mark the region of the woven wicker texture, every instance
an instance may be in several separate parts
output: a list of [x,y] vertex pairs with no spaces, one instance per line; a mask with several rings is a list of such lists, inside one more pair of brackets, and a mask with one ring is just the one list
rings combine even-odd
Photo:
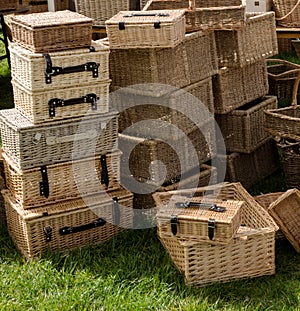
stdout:
[[109,61],[110,75],[112,82],[112,87],[123,87],[143,83],[158,83],[170,85],[181,88],[204,79],[217,73],[218,71],[216,50],[214,36],[214,32],[197,32],[185,35],[185,40],[175,48],[155,49],[129,49],[111,50]]
[[294,40],[291,41],[291,42],[296,52],[298,59],[300,59],[300,40],[298,39]]
[[274,141],[268,138],[262,145],[250,153],[231,153],[226,156],[218,156],[219,161],[224,161],[224,165],[226,165],[226,173],[225,180],[232,182],[240,182],[246,188],[248,188],[257,182],[272,174],[274,172],[279,168],[279,158],[277,150]]
[[14,109],[7,109],[0,111],[2,148],[13,160],[19,168],[24,169],[32,168],[81,158],[90,157],[96,154],[108,153],[115,148],[117,144],[118,126],[118,113],[112,109],[109,113],[83,118],[55,121],[45,125],[34,125]]
[[268,65],[267,68],[268,76],[269,90],[269,94],[277,96],[278,100],[281,99],[291,99],[292,97],[293,87],[296,79],[299,74],[300,70],[300,66],[294,63],[290,62],[286,60],[276,59],[266,59]]
[[109,90],[110,80],[91,84],[87,84],[75,85],[71,87],[58,88],[49,90],[31,91],[26,89],[14,80],[11,80],[13,91],[15,108],[30,120],[34,124],[41,124],[46,122],[78,117],[82,117],[86,115],[91,115],[107,113],[109,110]]
[[[29,210],[23,210],[21,206],[15,202],[8,191],[2,191],[5,198],[5,205],[7,213],[8,231],[13,241],[24,257],[31,259],[39,256],[46,251],[53,251],[66,252],[70,250],[88,245],[96,245],[114,237],[120,231],[131,226],[133,221],[132,200],[132,194],[124,189],[120,188],[118,190],[110,192],[104,196],[100,194],[90,197],[88,206],[82,199],[72,200],[67,201]],[[100,218],[105,218],[106,222],[104,226],[95,227],[88,230],[65,235],[60,234],[60,229],[71,226],[75,228],[93,222]],[[117,197],[120,204],[120,226],[113,225],[115,212],[113,200],[109,198]],[[51,240],[47,242],[45,231],[51,228]]]
[[276,16],[276,20],[278,25],[280,25],[284,27],[300,27],[300,8],[299,1],[297,0],[273,0],[273,5]]
[[295,140],[300,141],[300,107],[297,103],[298,88],[300,80],[300,74],[299,72],[294,84],[292,98],[291,106],[287,107],[269,110],[264,111],[266,115],[265,117],[266,121],[265,126],[266,131],[275,136],[277,136]]
[[[14,80],[29,91],[38,91],[70,87],[83,84],[94,84],[103,81],[109,81],[109,48],[99,40],[92,42],[92,48],[87,48],[75,49],[49,53],[51,64],[49,71],[49,75],[46,75],[47,65],[45,57],[40,53],[35,53],[23,48],[17,44],[11,43],[9,47],[11,59],[11,71],[13,80]],[[56,74],[60,72],[62,74]]]
[[216,31],[215,33],[217,52],[218,54],[219,66],[243,66],[274,55],[278,54],[278,47],[276,29],[275,16],[275,12],[269,12],[265,13],[246,13],[246,25],[243,29],[231,31],[224,30]]
[[[159,138],[167,139],[171,138],[178,139],[180,134],[171,128],[166,127],[170,124],[174,125],[186,133],[191,132],[196,126],[200,127],[207,123],[208,113],[199,114],[199,119],[194,111],[192,111],[192,107],[198,107],[202,109],[202,103],[212,112],[213,108],[213,99],[212,78],[210,77],[202,80],[187,87],[179,90],[161,85],[153,85],[145,86],[141,85],[134,87],[128,87],[120,89],[110,95],[110,105],[120,111],[119,124],[119,131],[123,132],[126,128],[129,135],[144,135],[153,137],[156,133]],[[150,127],[129,127],[140,121],[151,119],[166,121],[166,126],[161,128],[156,132]],[[198,119],[196,124],[191,121],[187,116],[193,116]],[[142,87],[141,93],[138,91]]]
[[153,196],[158,206],[164,202],[168,202],[174,195],[184,195],[189,199],[195,192],[197,197],[206,196],[206,198],[216,198],[226,200],[231,200],[244,201],[242,208],[242,224],[232,242],[227,245],[212,245],[206,242],[197,242],[187,239],[180,239],[169,234],[158,231],[159,238],[170,255],[172,260],[175,265],[183,274],[187,284],[202,285],[208,284],[214,282],[223,282],[236,279],[262,276],[275,273],[275,231],[279,228],[272,218],[239,183],[230,183],[196,189],[174,191],[163,193],[157,193]]
[[278,53],[280,54],[288,52],[288,53],[293,52],[292,42],[292,39],[288,38],[279,38],[277,39],[278,45]]
[[120,11],[125,11],[130,10],[130,0],[117,0],[119,1],[111,0],[75,0],[75,10],[79,13],[89,17],[93,19],[93,24],[96,26],[105,26],[105,21],[109,19],[115,15]]
[[300,253],[300,193],[298,189],[290,189],[279,197],[277,200],[270,205],[268,210],[270,214],[276,221],[279,227],[298,253]]
[[[105,22],[107,35],[109,40],[109,45],[111,49],[140,48],[160,48],[175,47],[185,39],[185,19],[183,10],[167,10],[165,11],[151,11],[147,12],[125,11],[120,12]],[[119,24],[122,23],[122,28]]]
[[[48,12],[48,5],[47,1],[43,0],[33,0],[29,1],[29,13],[35,13]],[[58,11],[65,10],[69,10],[70,8],[70,1],[68,0],[55,0],[55,10]]]
[[67,10],[61,11],[36,13],[12,16],[10,20],[13,41],[19,44],[30,51],[38,53],[46,53],[54,51],[65,50],[74,48],[87,47],[91,46],[92,36],[92,19],[78,13]]
[[143,10],[152,10],[175,9],[186,9],[185,13],[186,23],[186,32],[194,31],[206,29],[239,29],[244,27],[245,23],[245,6],[241,0],[229,0],[221,1],[223,0],[201,1],[192,1],[192,5],[190,7],[190,1],[186,0],[149,0]]
[[215,113],[224,114],[230,112],[239,107],[240,107],[249,102],[267,94],[268,90],[267,67],[264,60],[239,68],[229,68],[223,67],[219,69],[219,73],[213,78],[213,87],[214,97]]
[[[24,170],[19,170],[13,161],[3,152],[6,182],[7,187],[11,192],[16,201],[25,209],[27,209],[35,207],[76,198],[83,196],[97,193],[118,188],[120,180],[120,152],[114,152],[106,155],[105,166],[103,166],[103,159],[99,156],[73,161],[50,165],[49,166]],[[42,174],[44,170],[47,174]],[[47,194],[46,188],[49,189]]]
[[[203,206],[189,207],[177,207],[176,204],[181,203],[201,203],[202,199],[196,197],[188,199],[184,196],[179,195],[170,200],[168,204],[159,206],[157,214],[157,223],[159,234],[175,235],[178,239],[182,238],[190,241],[207,242],[214,244],[229,244],[233,238],[241,224],[241,214],[240,210],[243,204],[241,201],[205,200],[205,205],[203,202]],[[209,238],[209,221],[214,221],[213,236]],[[218,212],[210,209],[214,204],[219,208],[224,208],[225,212]],[[172,224],[172,218],[176,217],[176,224]],[[177,232],[172,232],[175,226]]]
[[271,135],[264,130],[265,116],[264,111],[268,109],[277,109],[277,96],[264,96],[266,97],[253,101],[226,114],[220,114],[215,116],[217,122],[221,130],[224,140],[227,152],[236,152],[251,153],[261,145]]
[[0,11],[11,10],[15,10],[17,7],[17,1],[15,0],[2,0],[0,4]]

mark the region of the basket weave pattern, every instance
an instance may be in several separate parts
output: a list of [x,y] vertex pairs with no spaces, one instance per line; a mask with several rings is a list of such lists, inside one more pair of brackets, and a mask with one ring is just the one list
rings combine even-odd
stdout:
[[17,8],[17,1],[15,0],[2,0],[0,6],[0,11],[11,10],[13,10]]
[[282,26],[285,27],[299,27],[300,25],[300,8],[299,1],[297,0],[273,0],[273,4],[275,13],[276,14],[277,24]]

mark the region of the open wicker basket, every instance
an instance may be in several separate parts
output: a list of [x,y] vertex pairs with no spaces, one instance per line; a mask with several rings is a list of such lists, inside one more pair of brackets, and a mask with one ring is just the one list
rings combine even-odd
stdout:
[[276,15],[277,24],[284,27],[299,27],[300,25],[300,2],[297,0],[273,0],[273,5]]

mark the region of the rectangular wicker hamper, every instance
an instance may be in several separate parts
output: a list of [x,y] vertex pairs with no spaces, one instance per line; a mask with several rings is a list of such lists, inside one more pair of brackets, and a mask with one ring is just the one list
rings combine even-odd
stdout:
[[118,131],[118,114],[115,110],[111,110],[108,114],[94,115],[83,118],[76,118],[58,121],[54,121],[47,124],[34,125],[25,117],[13,108],[0,111],[2,148],[10,157],[20,169],[27,169],[52,164],[93,156],[95,154],[107,153],[116,148]]
[[48,251],[57,252],[64,252],[89,245],[96,245],[112,238],[119,232],[125,228],[130,228],[133,222],[132,199],[132,194],[121,188],[105,195],[99,194],[89,197],[88,201],[81,199],[70,200],[29,210],[23,210],[21,206],[13,199],[9,191],[5,190],[2,192],[5,199],[5,205],[7,217],[8,231],[12,239],[16,246],[25,258],[32,259]]
[[45,166],[24,170],[20,170],[10,158],[4,153],[3,153],[6,182],[7,187],[11,192],[16,201],[21,205],[23,209],[27,209],[39,206],[81,197],[92,194],[104,192],[108,189],[113,190],[119,187],[120,177],[120,157],[121,155],[119,151],[114,152],[106,155],[99,155],[92,158],[87,158],[79,160]]
[[245,9],[246,7],[241,0],[233,0],[201,1],[192,1],[192,6],[190,6],[188,0],[149,0],[143,9],[144,10],[185,9],[186,27],[186,31],[188,32],[206,29],[214,30],[219,29],[239,29],[245,26]]
[[20,15],[15,15],[10,18],[10,22],[13,41],[19,44],[30,51],[38,53],[48,53],[54,51],[65,50],[74,48],[87,47],[91,46],[92,36],[92,19],[78,13],[67,10],[61,11],[36,13]]
[[11,71],[13,80],[18,83],[26,89],[30,91],[38,91],[63,88],[84,84],[93,84],[109,80],[109,49],[106,45],[102,44],[100,40],[92,41],[91,46],[86,48],[72,49],[49,53],[45,55],[41,53],[34,53],[24,48],[17,44],[13,43],[9,45],[11,61]]
[[172,191],[159,196],[159,193],[155,198],[158,205],[170,200],[174,194],[186,195],[189,199],[195,191],[197,197],[208,195],[207,198],[218,198],[224,200],[240,200],[245,202],[242,208],[241,225],[232,242],[227,245],[212,245],[206,242],[199,242],[188,239],[181,239],[170,234],[165,233],[158,230],[158,235],[161,242],[168,252],[174,264],[184,276],[187,284],[200,286],[216,282],[224,282],[244,278],[258,277],[265,275],[270,275],[275,273],[275,232],[278,228],[276,224],[271,217],[238,182],[232,184],[223,184],[204,188],[189,190]]
[[278,47],[276,30],[275,13],[273,12],[269,12],[265,13],[246,13],[246,24],[243,29],[230,31],[228,30],[220,30],[215,32],[216,44],[218,56],[219,66],[226,66],[230,67],[235,66],[243,66],[274,55],[278,54]]
[[277,108],[277,96],[266,96],[256,100],[255,100],[226,114],[220,114],[215,116],[217,122],[221,130],[228,153],[229,152],[236,152],[251,153],[256,149],[270,137],[270,134],[266,132],[264,128],[265,118],[264,110]]
[[185,35],[185,40],[174,48],[140,49],[142,48],[130,49],[112,49],[110,52],[109,62],[110,76],[112,80],[111,87],[123,87],[143,83],[159,83],[173,86],[181,88],[204,79],[218,73],[217,57],[214,36],[214,32],[196,32]]
[[129,11],[121,11],[105,22],[107,35],[109,40],[109,45],[111,49],[140,48],[160,48],[175,47],[184,40],[185,34],[185,18],[183,10],[155,10],[153,11],[143,12]]
[[247,103],[266,95],[268,94],[268,90],[267,67],[264,60],[261,60],[249,65],[244,66],[240,68],[230,68],[224,67],[220,68],[218,74],[213,79],[213,89],[214,95],[215,113],[224,114],[232,111],[237,108],[242,106]]
[[58,88],[49,90],[43,90],[30,91],[26,89],[14,80],[12,82],[15,108],[30,120],[33,124],[39,124],[51,121],[60,120],[70,118],[82,117],[88,114],[90,115],[102,113],[107,113],[109,110],[109,90],[110,80],[106,81],[96,82],[92,84],[85,84],[75,85],[71,87]]

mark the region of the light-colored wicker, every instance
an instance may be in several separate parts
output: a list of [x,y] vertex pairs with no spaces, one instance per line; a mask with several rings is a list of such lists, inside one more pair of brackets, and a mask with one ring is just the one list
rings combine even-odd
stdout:
[[33,52],[40,53],[46,53],[54,51],[65,50],[75,48],[88,47],[91,45],[92,37],[92,19],[78,13],[67,10],[61,11],[36,13],[15,15],[11,17],[10,22],[13,41]]
[[273,135],[294,140],[300,141],[300,105],[297,105],[297,100],[298,88],[300,80],[300,71],[294,83],[291,106],[282,108],[267,110],[264,113],[266,114],[265,118],[266,122],[265,123],[265,127],[266,131]]
[[174,195],[185,195],[188,199],[195,194],[198,197],[206,195],[206,198],[216,198],[224,200],[232,200],[243,201],[241,221],[242,226],[239,229],[232,242],[227,245],[212,245],[206,242],[197,242],[187,239],[180,239],[174,236],[162,232],[158,229],[158,236],[164,246],[167,250],[174,264],[184,276],[186,283],[200,286],[215,282],[223,282],[237,279],[262,276],[275,273],[275,231],[279,229],[272,218],[264,208],[260,206],[248,192],[242,187],[240,183],[227,183],[218,185],[196,189],[174,191],[163,193],[157,193],[153,196],[158,206],[165,202],[170,201]]
[[214,30],[219,29],[239,29],[245,27],[245,11],[246,5],[240,0],[226,0],[208,1],[204,2],[199,0],[195,1],[183,0],[149,0],[143,9],[144,10],[185,9],[186,27],[186,31],[188,32],[206,29]]
[[0,4],[0,10],[1,12],[6,11],[15,10],[17,7],[17,0],[2,0]]
[[230,67],[235,66],[243,66],[278,54],[278,47],[276,30],[275,13],[273,12],[268,12],[264,13],[246,13],[246,25],[243,29],[231,31],[227,30],[215,31],[216,44],[218,56],[219,66],[226,66]]
[[51,122],[47,124],[38,125],[34,125],[26,118],[13,108],[0,111],[2,148],[13,160],[20,169],[27,169],[61,162],[65,162],[81,158],[90,157],[96,154],[108,153],[117,147],[118,124],[118,113],[113,110],[106,114],[95,115],[90,117],[64,120]]
[[292,95],[293,87],[296,79],[300,72],[300,67],[298,64],[287,61],[288,60],[274,59],[271,58],[266,60],[268,65],[267,67],[269,88],[269,92],[268,94],[277,96],[278,100],[281,99],[291,99]]
[[230,153],[226,156],[222,156],[218,155],[219,161],[223,161],[227,168],[226,173],[225,180],[232,182],[240,182],[245,188],[249,188],[255,183],[261,180],[275,172],[279,167],[279,158],[276,146],[272,139],[268,139],[264,143],[252,152],[247,154],[248,153]]
[[299,1],[297,0],[273,0],[273,6],[276,16],[276,20],[278,25],[280,25],[284,27],[300,27],[300,8]]
[[[66,162],[24,170],[20,170],[10,158],[3,152],[6,182],[7,187],[11,192],[16,201],[25,209],[27,209],[35,207],[76,198],[83,196],[115,189],[119,187],[120,177],[120,152],[117,151],[106,155],[105,159],[100,155],[93,157],[78,160],[74,161]],[[50,188],[47,195],[47,192],[46,187]],[[47,171],[44,176],[43,171]]]
[[154,11],[121,11],[117,14],[105,22],[107,35],[109,40],[109,45],[111,49],[142,48],[160,48],[175,47],[185,39],[185,18],[183,10],[166,10],[164,11],[156,10]]
[[[123,134],[119,134],[119,144],[120,148],[123,153],[122,157],[124,164],[129,163],[129,170],[133,177],[142,182],[147,182],[160,185],[180,176],[182,172],[186,172],[210,160],[216,153],[216,145],[207,142],[201,132],[197,128],[190,133],[182,135],[180,139],[169,139],[167,142],[159,139],[149,139],[145,137],[132,136]],[[165,170],[158,165],[161,161],[165,166]],[[194,152],[187,147],[191,143]],[[198,156],[197,160],[194,158],[195,152]],[[122,176],[126,176],[126,168]]]
[[115,15],[120,11],[126,11],[130,10],[130,0],[117,0],[119,1],[111,0],[75,0],[75,10],[79,13],[89,17],[93,19],[93,24],[96,26],[105,26],[105,21],[109,19]]
[[22,86],[30,91],[38,91],[70,87],[83,84],[94,84],[103,81],[109,81],[109,48],[99,40],[92,42],[91,48],[72,49],[68,49],[64,51],[49,53],[51,64],[48,69],[45,57],[40,53],[34,53],[12,42],[9,46],[11,61],[11,70],[12,78]]
[[14,80],[11,81],[13,87],[14,103],[15,108],[30,120],[34,124],[41,124],[46,122],[66,119],[71,118],[82,117],[85,115],[91,115],[107,113],[109,110],[109,92],[110,80],[106,81],[96,82],[92,84],[87,84],[75,85],[71,87],[57,88],[49,90],[44,90],[30,91],[26,89]]
[[[29,3],[29,13],[34,13],[47,12],[48,10],[48,2],[44,0],[30,0]],[[70,1],[68,0],[55,0],[55,10],[58,11],[65,10],[69,10],[70,8]]]
[[213,79],[214,102],[215,108],[215,113],[225,114],[251,101],[266,95],[268,91],[267,67],[264,60],[239,68],[230,68],[224,67],[220,68],[218,74]]
[[286,237],[290,242],[298,253],[300,253],[300,193],[298,189],[289,189],[276,200],[269,206],[268,210],[270,214],[274,219]]
[[215,116],[217,122],[221,130],[227,152],[236,152],[251,153],[261,145],[269,137],[270,139],[270,134],[266,132],[264,128],[265,118],[264,110],[277,108],[277,96],[266,96],[246,104],[243,106],[238,108],[227,114],[220,114]]
[[[96,245],[114,237],[119,232],[132,226],[133,219],[132,200],[132,194],[124,189],[120,188],[115,191],[111,191],[105,196],[98,194],[90,197],[88,207],[83,199],[78,199],[66,201],[28,210],[23,210],[21,206],[13,199],[8,190],[2,192],[5,199],[5,205],[7,213],[8,231],[13,241],[24,257],[30,259],[35,258],[48,251],[57,252],[67,252],[73,249],[83,247],[89,245]],[[63,235],[60,233],[64,227],[69,227],[77,228],[92,223],[97,223],[97,219],[101,225],[87,230]],[[119,226],[116,225],[118,211],[113,203],[112,197],[117,197],[120,204],[120,219]],[[106,220],[105,224],[102,219]]]
[[[155,133],[152,128],[142,127],[129,127],[138,122],[152,119],[165,121],[166,125],[171,124],[179,128],[186,133],[191,132],[196,126],[200,127],[208,122],[204,112],[199,117],[196,124],[191,121],[187,116],[197,116],[195,112],[191,110],[195,107],[199,107],[200,111],[206,106],[212,113],[214,108],[213,99],[212,78],[210,77],[182,89],[169,88],[164,85],[151,85],[147,86],[141,85],[134,87],[128,87],[118,90],[110,95],[110,105],[120,111],[119,124],[119,133],[125,130],[131,135],[149,135],[153,136]],[[172,138],[177,139],[180,134],[167,126],[156,132],[159,138],[167,139]]]
[[110,71],[110,76],[112,80],[111,86],[115,87],[123,87],[143,83],[158,83],[170,85],[181,88],[204,79],[217,73],[218,71],[215,41],[213,32],[197,32],[185,35],[185,40],[175,48],[155,49],[123,49],[111,50],[109,63]]

